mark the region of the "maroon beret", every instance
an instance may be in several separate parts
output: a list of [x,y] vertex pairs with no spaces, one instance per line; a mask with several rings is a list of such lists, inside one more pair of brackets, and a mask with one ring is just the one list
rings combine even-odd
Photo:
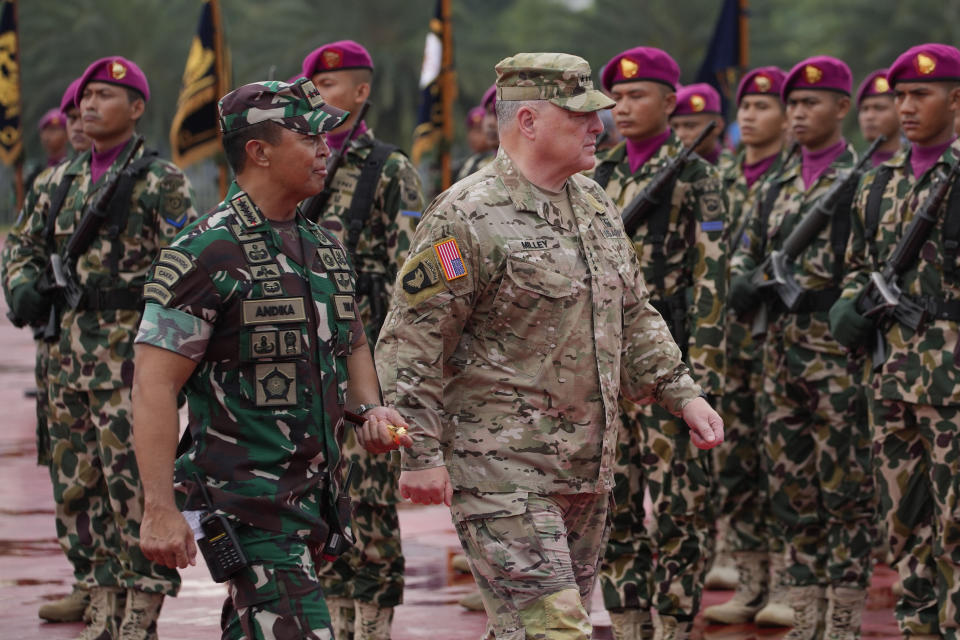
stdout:
[[78,77],[69,84],[62,97],[60,105],[60,110],[65,116],[71,108],[78,106],[75,99],[76,99],[77,89],[82,79]]
[[468,111],[466,119],[466,125],[468,129],[479,126],[481,124],[486,111],[482,106],[475,106]]
[[898,57],[887,73],[887,79],[890,86],[894,87],[899,82],[919,82],[960,81],[960,52],[955,47],[947,45],[934,43],[929,43],[912,47]]
[[779,100],[781,91],[786,75],[784,71],[775,66],[767,66],[753,69],[743,76],[738,86],[736,94],[736,102],[738,106],[745,95],[770,95]]
[[46,111],[39,121],[38,128],[40,131],[49,126],[56,127],[62,129],[66,129],[66,121],[64,116],[60,109],[53,108]]
[[675,90],[680,77],[680,70],[678,65],[669,54],[660,49],[649,47],[637,47],[625,51],[615,56],[604,66],[601,77],[601,84],[603,88],[609,91],[613,85],[623,82],[644,81],[650,81],[662,83]]
[[134,90],[141,94],[145,101],[149,101],[150,95],[149,87],[146,76],[134,62],[119,56],[113,56],[99,59],[90,64],[81,77],[75,95],[75,101],[78,106],[84,90],[89,82],[101,82],[126,87]]
[[343,40],[324,45],[314,50],[304,58],[302,65],[302,74],[309,79],[318,73],[353,69],[368,69],[372,71],[374,67],[372,60],[367,50],[357,42],[350,40]]
[[893,96],[893,92],[887,79],[888,70],[884,68],[871,72],[863,81],[860,85],[857,91],[856,98],[857,107],[859,107],[864,98],[881,95]]
[[785,104],[791,90],[795,89],[818,90],[832,91],[850,95],[852,87],[852,74],[847,64],[836,58],[828,56],[815,56],[802,61],[793,67],[785,78],[781,92],[781,99]]
[[496,83],[494,83],[484,92],[481,102],[481,106],[488,111],[493,112],[495,108],[497,91]]
[[678,90],[676,107],[671,116],[696,115],[701,113],[716,114],[721,114],[721,97],[714,87],[706,83],[697,83],[684,86]]

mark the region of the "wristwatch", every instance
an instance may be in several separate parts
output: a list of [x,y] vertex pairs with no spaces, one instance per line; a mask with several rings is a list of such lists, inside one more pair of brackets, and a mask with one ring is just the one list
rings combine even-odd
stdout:
[[369,411],[380,406],[376,404],[361,404],[356,409],[355,413],[362,416]]

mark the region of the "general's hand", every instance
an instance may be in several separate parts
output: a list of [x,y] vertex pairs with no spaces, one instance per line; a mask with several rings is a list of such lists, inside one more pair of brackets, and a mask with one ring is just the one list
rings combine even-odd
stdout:
[[696,398],[685,405],[681,412],[682,417],[690,429],[692,442],[700,449],[709,449],[722,443],[724,438],[723,420],[704,398]]
[[182,514],[173,507],[147,507],[140,528],[140,548],[146,558],[169,568],[184,568],[188,565],[196,565],[197,548],[194,541],[193,532]]
[[[405,432],[409,426],[399,413],[391,407],[375,407],[364,414],[365,421],[363,425],[357,428],[357,436],[361,445],[370,452],[376,454],[382,453],[403,447],[412,446],[413,442],[411,436]],[[389,428],[391,426],[405,430],[402,435]]]
[[401,496],[419,504],[445,504],[450,507],[452,500],[453,488],[445,465],[427,469],[401,472],[399,483]]

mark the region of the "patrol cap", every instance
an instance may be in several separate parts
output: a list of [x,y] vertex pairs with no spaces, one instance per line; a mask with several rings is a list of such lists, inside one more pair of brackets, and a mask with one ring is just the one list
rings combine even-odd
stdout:
[[481,101],[481,106],[486,110],[492,113],[495,109],[497,93],[497,86],[495,82],[485,92]]
[[676,107],[671,116],[697,115],[703,113],[721,115],[721,97],[714,87],[706,83],[696,83],[682,87],[678,90]]
[[80,78],[75,95],[75,101],[78,106],[85,87],[91,82],[102,82],[132,89],[140,93],[145,101],[149,101],[150,95],[149,87],[146,76],[135,63],[125,58],[117,56],[112,56],[99,59],[90,64]]
[[40,119],[38,125],[38,130],[42,130],[47,127],[54,127],[62,129],[66,129],[66,120],[60,109],[55,108],[47,110]]
[[466,125],[468,129],[480,126],[485,114],[485,109],[481,106],[475,106],[468,111],[466,119]]
[[609,91],[613,85],[624,82],[643,81],[651,81],[661,83],[676,91],[680,76],[680,68],[674,59],[663,50],[651,47],[636,47],[622,52],[611,59],[604,67],[602,72],[601,81],[603,88]]
[[308,78],[318,73],[354,69],[368,69],[373,71],[373,62],[367,50],[357,42],[350,40],[342,40],[321,46],[313,51],[304,58],[302,65],[302,74]]
[[512,101],[545,100],[568,111],[581,112],[591,112],[612,107],[616,103],[600,91],[594,88],[589,63],[582,58],[570,54],[569,53],[520,53],[502,60],[494,67],[497,73],[496,88],[496,100]]
[[75,100],[77,89],[81,80],[82,79],[78,77],[71,82],[66,89],[62,97],[60,104],[60,110],[65,116],[70,109],[78,106]]
[[349,113],[325,103],[313,83],[305,78],[300,78],[293,84],[277,81],[265,81],[243,85],[221,98],[218,104],[220,129],[225,134],[260,122],[271,121],[298,133],[314,135],[332,130],[345,121]]
[[887,79],[888,69],[882,68],[871,72],[862,82],[857,91],[856,98],[856,102],[858,109],[864,98],[881,95],[893,96],[893,91]]
[[793,89],[810,90],[821,90],[837,92],[849,96],[852,88],[852,74],[847,64],[836,58],[828,56],[816,56],[804,60],[793,67],[788,73],[784,81],[781,91],[781,100],[786,104],[788,95]]
[[892,88],[899,82],[923,82],[960,81],[960,52],[953,46],[935,43],[929,43],[912,47],[898,57],[888,71],[887,78],[889,84]]
[[781,91],[786,75],[784,71],[774,65],[753,69],[743,76],[738,86],[736,94],[736,103],[738,106],[745,95],[770,95],[779,100]]

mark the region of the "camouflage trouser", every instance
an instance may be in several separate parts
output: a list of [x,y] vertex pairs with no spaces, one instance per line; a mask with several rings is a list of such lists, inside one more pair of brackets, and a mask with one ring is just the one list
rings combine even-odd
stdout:
[[810,351],[794,345],[787,349],[769,350],[765,362],[764,390],[760,403],[771,506],[770,537],[785,540],[790,550],[784,584],[802,586],[820,584],[864,588],[868,584],[871,571],[871,554],[875,535],[875,496],[870,465],[870,443],[863,390],[856,382],[860,379],[859,363],[850,363],[847,358]]
[[481,594],[488,617],[487,637],[502,640],[586,640],[592,637],[589,610],[599,557],[607,530],[609,494],[468,494],[457,492],[454,496],[451,512],[462,545]]
[[719,403],[720,413],[724,421],[724,443],[712,449],[720,517],[727,517],[730,523],[728,543],[731,551],[765,551],[769,548],[766,527],[768,516],[766,486],[766,470],[762,467],[761,434],[755,398],[762,386],[761,365],[759,360],[727,359],[726,387]]
[[51,461],[49,428],[48,423],[49,406],[48,389],[48,379],[47,375],[49,352],[49,344],[43,340],[35,340],[37,347],[35,369],[36,397],[36,412],[37,422],[36,433],[37,455],[37,464],[41,466],[49,466]]
[[236,532],[250,565],[228,582],[228,597],[224,604],[221,618],[222,638],[226,640],[333,640],[329,614],[308,548],[307,541],[295,537],[239,525]]
[[357,540],[356,545],[331,563],[317,565],[317,574],[325,593],[331,597],[343,597],[376,604],[382,607],[394,607],[402,602],[405,566],[401,546],[397,507],[397,481],[399,474],[399,456],[390,454],[374,455],[367,452],[358,443],[353,429],[347,428],[343,451],[347,462],[352,461],[358,465],[357,474],[360,479],[351,491],[354,509],[352,528]]
[[901,632],[912,635],[929,634],[956,640],[960,624],[960,441],[957,434],[960,421],[960,407],[919,405],[898,401],[873,399],[870,404],[873,435],[874,468],[879,497],[881,520],[904,591],[895,609]]
[[50,469],[56,507],[57,534],[62,548],[71,560],[77,554],[84,562],[74,562],[77,581],[88,586],[113,586],[176,595],[181,581],[176,571],[152,563],[145,558],[139,548],[139,531],[143,510],[143,494],[131,441],[131,388],[92,391],[72,390],[51,383],[49,390],[50,408],[49,421],[52,457]]
[[[709,499],[711,466],[709,453],[702,452],[692,445],[688,428],[682,420],[654,405],[623,412],[618,444],[618,458],[615,470],[614,506],[611,515],[612,528],[601,565],[600,580],[605,605],[608,610],[655,608],[661,614],[691,621],[699,609],[706,562],[705,552],[712,513]],[[652,540],[644,525],[644,487],[649,489],[654,511],[655,533]]]

